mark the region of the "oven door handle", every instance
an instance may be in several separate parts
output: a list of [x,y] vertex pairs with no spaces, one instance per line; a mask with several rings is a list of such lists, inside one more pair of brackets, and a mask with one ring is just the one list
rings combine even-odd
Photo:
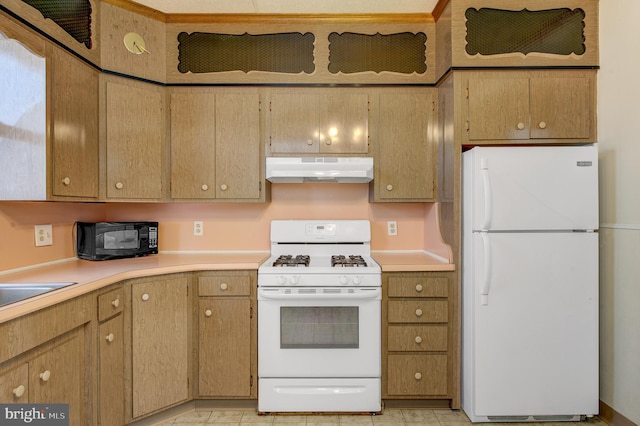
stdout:
[[285,294],[278,292],[272,292],[260,290],[259,295],[260,299],[279,300],[351,300],[358,299],[362,300],[369,299],[381,299],[381,294],[380,289],[375,289],[368,292],[346,293],[338,293],[334,294],[330,293],[310,294]]

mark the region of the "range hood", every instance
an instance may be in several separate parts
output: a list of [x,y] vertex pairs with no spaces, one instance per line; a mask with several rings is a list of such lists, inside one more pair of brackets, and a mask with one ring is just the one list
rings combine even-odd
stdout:
[[266,157],[266,179],[274,183],[332,182],[343,183],[366,183],[373,180],[373,158],[368,157]]

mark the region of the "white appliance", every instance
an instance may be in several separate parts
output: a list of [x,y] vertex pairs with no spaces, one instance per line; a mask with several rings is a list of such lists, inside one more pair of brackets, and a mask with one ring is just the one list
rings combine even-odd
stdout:
[[370,223],[365,220],[292,220],[288,221],[273,221],[271,225],[271,257],[258,269],[258,411],[262,413],[271,412],[381,412],[381,269],[370,256]]
[[558,421],[575,420],[598,413],[598,174],[597,150],[593,145],[568,147],[477,147],[463,153],[462,372],[462,407],[472,422]]
[[333,182],[342,183],[367,183],[373,179],[373,158],[369,157],[266,157],[266,179],[275,183]]

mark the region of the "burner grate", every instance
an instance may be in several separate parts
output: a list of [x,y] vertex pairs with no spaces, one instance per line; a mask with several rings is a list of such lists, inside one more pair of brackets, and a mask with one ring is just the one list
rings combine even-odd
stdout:
[[273,267],[308,267],[310,262],[310,256],[306,255],[295,255],[297,256],[289,255],[280,255],[273,263]]
[[366,267],[367,265],[366,261],[364,260],[362,256],[358,255],[351,255],[347,256],[341,255],[331,255],[331,267]]

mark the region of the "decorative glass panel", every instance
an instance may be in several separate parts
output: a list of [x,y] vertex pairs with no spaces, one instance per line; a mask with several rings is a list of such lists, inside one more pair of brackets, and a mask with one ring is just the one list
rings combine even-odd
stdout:
[[204,73],[234,71],[242,71],[246,73],[253,71],[260,71],[282,73],[311,73],[315,71],[314,56],[314,46],[315,36],[310,33],[287,33],[256,35],[245,34],[239,35],[208,33],[196,32],[191,34],[183,32],[178,35],[179,62],[178,69],[181,73]]
[[53,21],[76,40],[90,49],[92,45],[91,38],[91,16],[92,8],[89,0],[23,0],[24,3],[28,4],[38,10],[42,14],[45,19],[50,19]]
[[374,35],[358,34],[349,32],[340,34],[334,32],[329,35],[329,71],[334,74],[341,73],[354,73],[372,71],[379,73],[385,71],[409,74],[414,73],[423,74],[426,70],[426,35],[422,32],[415,34],[409,32],[386,35],[378,33]]
[[585,12],[581,9],[570,9],[566,8],[536,11],[530,11],[526,9],[519,11],[512,11],[484,8],[479,9],[469,8],[466,12],[467,43],[466,52],[471,55],[492,55],[519,52],[525,55],[534,52],[564,55],[576,54],[581,55],[585,53],[585,45],[584,26]]

